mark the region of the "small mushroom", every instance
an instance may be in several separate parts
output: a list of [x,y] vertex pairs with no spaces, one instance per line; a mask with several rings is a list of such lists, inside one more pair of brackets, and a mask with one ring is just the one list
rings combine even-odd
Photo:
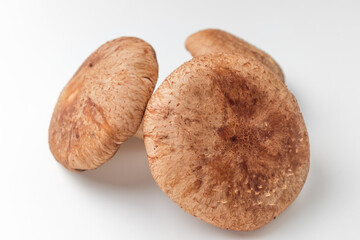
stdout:
[[122,37],[104,44],[88,57],[64,88],[59,97],[53,113],[49,129],[49,143],[51,151],[58,162],[71,171],[79,171],[95,169],[112,157],[122,143],[135,134],[141,122],[145,108],[157,81],[158,73],[158,66],[154,50],[149,44],[142,40],[134,37]]
[[295,98],[282,81],[271,71],[253,58],[228,54],[211,54],[195,58],[185,63],[168,76],[150,99],[144,117],[144,141],[152,174],[156,182],[169,197],[187,212],[209,223],[222,228],[245,231],[257,229],[270,222],[292,203],[304,185],[309,169],[309,140],[303,118]]
[[186,39],[185,45],[187,50],[195,57],[212,53],[222,53],[240,54],[244,56],[250,57],[254,57],[268,67],[284,82],[284,76],[282,71],[280,67],[272,57],[263,51],[259,49],[245,41],[231,34],[221,30],[215,29],[206,29],[193,34]]

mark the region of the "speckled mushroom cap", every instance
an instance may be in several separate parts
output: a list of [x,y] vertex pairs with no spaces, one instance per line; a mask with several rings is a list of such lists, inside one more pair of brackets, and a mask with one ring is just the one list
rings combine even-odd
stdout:
[[259,49],[245,41],[231,34],[221,30],[215,29],[206,29],[193,34],[186,39],[185,45],[187,50],[195,57],[212,53],[223,53],[240,54],[246,57],[253,57],[260,61],[269,68],[284,82],[284,76],[282,71],[280,67],[272,57],[263,51]]
[[54,110],[49,129],[49,144],[54,157],[69,170],[76,171],[95,169],[112,157],[122,143],[136,132],[141,122],[146,105],[154,89],[158,75],[158,66],[155,53],[152,47],[143,40],[133,37],[122,37],[104,44],[88,57],[62,91]]
[[304,121],[296,100],[284,83],[280,81],[274,73],[257,61],[239,56],[224,54],[213,54],[192,59],[181,66],[166,78],[149,101],[144,117],[144,139],[152,175],[159,186],[169,197],[187,212],[209,223],[222,228],[246,231],[257,229],[274,219],[296,198],[303,186],[309,169],[309,141]]

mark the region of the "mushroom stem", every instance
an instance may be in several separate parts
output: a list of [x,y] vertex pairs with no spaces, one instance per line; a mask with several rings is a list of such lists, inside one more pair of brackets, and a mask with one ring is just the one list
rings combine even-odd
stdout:
[[144,124],[143,119],[137,131],[133,136],[139,139],[143,139],[143,126]]

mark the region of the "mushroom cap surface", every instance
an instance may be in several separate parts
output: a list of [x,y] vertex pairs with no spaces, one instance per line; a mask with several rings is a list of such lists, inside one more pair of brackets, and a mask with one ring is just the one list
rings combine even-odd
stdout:
[[144,139],[150,167],[153,177],[164,193],[187,212],[209,223],[222,228],[245,231],[257,229],[268,223],[281,213],[297,196],[304,185],[309,168],[309,139],[302,115],[294,96],[272,71],[254,59],[228,54],[211,54],[195,58],[185,63],[168,76],[150,99],[144,117]]
[[104,44],[88,57],[64,88],[59,97],[52,116],[49,129],[49,143],[51,151],[58,162],[71,171],[79,171],[97,168],[113,156],[121,144],[136,132],[141,122],[145,108],[157,81],[158,73],[158,67],[155,52],[151,46],[143,40],[133,37],[122,37],[108,42]]
[[185,45],[187,50],[195,57],[212,53],[222,53],[239,54],[243,55],[247,57],[254,57],[268,67],[284,82],[284,75],[280,67],[274,59],[268,54],[247,42],[242,39],[235,36],[227,32],[217,29],[205,29],[191,35],[186,39]]

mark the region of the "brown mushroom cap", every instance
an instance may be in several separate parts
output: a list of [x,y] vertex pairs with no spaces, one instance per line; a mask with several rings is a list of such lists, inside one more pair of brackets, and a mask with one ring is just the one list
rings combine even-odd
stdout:
[[140,125],[145,108],[155,86],[158,75],[158,66],[155,53],[152,47],[143,40],[132,37],[122,37],[104,44],[88,57],[62,91],[54,110],[49,129],[49,142],[50,148],[56,160],[70,170],[77,171],[95,169],[113,156],[121,144],[135,133]]
[[277,216],[296,198],[305,182],[309,168],[309,141],[304,121],[296,100],[284,83],[280,81],[274,73],[257,61],[240,56],[225,54],[211,54],[192,59],[181,66],[166,78],[149,101],[144,117],[144,139],[152,175],[159,186],[169,197],[187,212],[209,223],[222,228],[246,231],[257,229],[269,222]]
[[259,49],[245,41],[231,34],[221,30],[215,29],[206,29],[193,34],[186,39],[185,45],[187,50],[195,57],[212,53],[221,53],[240,54],[246,57],[253,57],[260,61],[269,68],[284,82],[284,76],[282,71],[280,67],[272,57],[263,51]]

